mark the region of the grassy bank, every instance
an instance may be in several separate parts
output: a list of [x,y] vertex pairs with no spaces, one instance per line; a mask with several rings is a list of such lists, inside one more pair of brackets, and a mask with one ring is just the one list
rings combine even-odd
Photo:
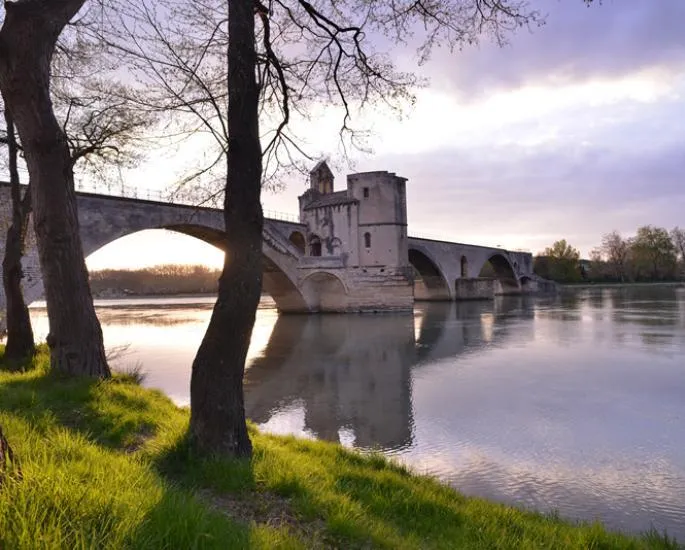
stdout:
[[22,479],[7,476],[0,491],[0,548],[142,548],[393,548],[678,548],[658,535],[631,538],[606,532],[600,525],[574,526],[559,520],[463,496],[428,478],[415,476],[377,456],[363,457],[332,444],[265,435],[251,429],[255,452],[252,462],[195,458],[183,440],[189,412],[178,408],[159,392],[143,389],[124,376],[100,384],[81,379],[62,379],[47,372],[47,356],[40,354],[33,369],[23,373],[0,372],[0,424],[21,461]]

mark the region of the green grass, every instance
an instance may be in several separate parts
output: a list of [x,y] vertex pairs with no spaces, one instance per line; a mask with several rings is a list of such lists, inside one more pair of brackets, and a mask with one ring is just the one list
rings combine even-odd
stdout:
[[0,372],[0,424],[21,461],[22,479],[7,474],[0,490],[0,549],[68,548],[174,548],[351,548],[425,549],[438,548],[584,548],[679,548],[673,541],[653,533],[636,539],[608,532],[599,525],[572,525],[554,517],[528,512],[474,498],[465,497],[427,477],[416,476],[378,456],[362,456],[332,444],[263,434],[250,428],[255,450],[252,462],[195,457],[184,439],[189,411],[175,407],[162,393],[141,388],[128,376],[104,382],[61,378],[48,372],[45,349],[24,372]]

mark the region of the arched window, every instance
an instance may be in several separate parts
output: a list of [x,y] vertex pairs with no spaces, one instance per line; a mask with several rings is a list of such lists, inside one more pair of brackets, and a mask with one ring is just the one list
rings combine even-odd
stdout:
[[291,243],[293,243],[298,250],[303,253],[305,252],[305,240],[303,234],[298,231],[291,232],[289,239]]
[[364,235],[364,242],[365,248],[370,248],[371,246],[371,234],[368,232],[367,231]]
[[310,255],[318,257],[322,255],[322,248],[320,238],[315,235],[310,238]]
[[466,257],[462,255],[461,260],[461,277],[464,278],[468,277],[468,261]]

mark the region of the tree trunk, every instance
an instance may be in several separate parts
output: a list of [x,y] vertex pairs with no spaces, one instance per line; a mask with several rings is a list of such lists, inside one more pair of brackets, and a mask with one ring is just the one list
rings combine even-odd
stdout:
[[206,453],[234,456],[250,456],[252,449],[246,426],[243,395],[243,378],[245,362],[261,292],[263,215],[260,201],[262,164],[258,117],[259,92],[255,77],[256,63],[254,28],[254,3],[250,0],[228,0],[229,26],[229,40],[227,53],[229,92],[227,117],[229,138],[227,157],[227,174],[224,213],[226,230],[224,267],[219,282],[218,298],[207,330],[192,367],[190,436],[195,446]]
[[21,468],[18,460],[12,450],[0,427],[0,487],[2,486],[5,478],[9,473],[13,473],[17,479],[21,479],[22,475]]
[[11,111],[23,146],[29,173],[35,230],[47,304],[50,332],[47,339],[50,348],[52,368],[66,373],[108,378],[110,372],[105,355],[101,328],[94,310],[79,232],[73,174],[67,140],[55,117],[49,93],[50,63],[57,39],[64,27],[83,5],[84,0],[22,0],[5,4],[6,15],[0,34],[0,85],[6,104]]
[[21,282],[23,275],[21,262],[30,209],[30,195],[28,190],[22,202],[19,176],[17,166],[17,157],[18,153],[13,121],[10,109],[5,105],[4,113],[7,132],[9,170],[10,174],[12,210],[12,221],[7,232],[5,254],[2,265],[3,269],[3,283],[6,299],[7,337],[5,352],[5,359],[12,361],[19,361],[32,356],[35,352],[34,338],[28,308],[24,300]]

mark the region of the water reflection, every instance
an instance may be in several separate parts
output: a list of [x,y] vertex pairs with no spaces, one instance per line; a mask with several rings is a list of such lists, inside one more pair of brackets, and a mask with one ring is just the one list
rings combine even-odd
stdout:
[[435,303],[424,303],[416,307],[416,333],[417,363],[431,363],[447,357],[454,357],[473,352],[482,352],[489,348],[507,345],[512,335],[520,343],[533,338],[534,300],[529,297],[506,296],[494,301],[481,301],[461,302],[453,304]]
[[371,316],[326,315],[310,316],[278,317],[270,338],[261,355],[252,359],[245,377],[245,404],[248,417],[259,423],[266,423],[274,413],[297,404],[304,409],[304,429],[319,438],[340,442],[341,430],[351,432],[355,447],[384,450],[405,448],[411,444],[412,427],[410,369],[415,360],[413,321],[410,316]]
[[513,334],[518,341],[533,337],[532,324],[526,329],[521,321],[534,319],[533,302],[528,298],[507,297],[496,302],[430,303],[418,307],[414,317],[403,315],[353,316],[341,315],[279,317],[262,352],[251,360],[245,376],[245,404],[248,417],[274,431],[292,431],[295,417],[299,415],[302,420],[298,430],[318,438],[349,444],[358,448],[397,452],[411,445],[413,428],[411,382],[412,368],[469,353],[481,352],[488,347],[502,346]]

